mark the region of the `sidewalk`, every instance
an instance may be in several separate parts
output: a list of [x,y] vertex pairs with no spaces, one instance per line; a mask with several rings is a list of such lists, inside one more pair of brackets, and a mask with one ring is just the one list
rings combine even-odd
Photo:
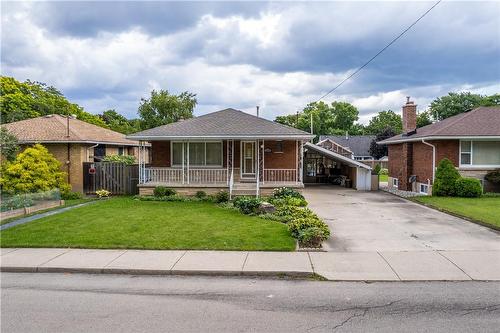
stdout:
[[493,280],[500,281],[500,251],[424,251],[402,252],[259,252],[215,251],[174,251],[128,250],[60,249],[32,249],[28,248],[16,249],[2,248],[0,254],[1,272],[71,272],[94,273],[140,274],[237,275],[267,276],[274,275],[283,275],[295,277],[307,277],[317,274],[328,280],[343,281],[458,281],[475,280],[486,281]]

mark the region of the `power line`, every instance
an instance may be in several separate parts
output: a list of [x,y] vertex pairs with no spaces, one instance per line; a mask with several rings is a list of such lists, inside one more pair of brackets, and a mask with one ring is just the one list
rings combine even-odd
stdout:
[[344,79],[336,86],[314,102],[318,102],[324,98],[329,95],[337,89],[343,84],[359,72],[365,67],[369,64],[382,53],[399,39],[414,26],[422,19],[433,9],[443,0],[439,0],[416,20],[388,44],[370,59],[364,64],[360,67],[354,72]]

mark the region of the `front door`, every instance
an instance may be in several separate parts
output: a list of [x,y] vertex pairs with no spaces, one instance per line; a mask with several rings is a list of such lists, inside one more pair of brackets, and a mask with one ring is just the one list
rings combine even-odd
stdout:
[[241,174],[242,178],[255,178],[256,174],[255,173],[255,163],[256,141],[242,141],[242,159],[241,163],[242,167],[241,170],[242,170]]

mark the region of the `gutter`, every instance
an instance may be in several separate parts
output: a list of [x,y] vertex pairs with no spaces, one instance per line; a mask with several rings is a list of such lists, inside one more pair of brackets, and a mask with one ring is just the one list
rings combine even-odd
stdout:
[[426,145],[432,147],[433,151],[432,164],[432,182],[434,185],[435,173],[435,169],[436,151],[436,147],[433,145],[425,141],[425,139],[422,139],[421,142]]
[[482,136],[479,135],[475,136],[426,136],[414,138],[401,138],[393,140],[388,139],[377,142],[376,143],[380,145],[386,145],[403,143],[408,142],[421,142],[421,140],[478,140],[492,140],[490,139],[496,140],[500,139],[500,135],[488,135]]

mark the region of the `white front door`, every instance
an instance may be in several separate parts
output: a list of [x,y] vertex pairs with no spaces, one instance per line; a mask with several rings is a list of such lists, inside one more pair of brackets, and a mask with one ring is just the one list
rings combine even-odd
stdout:
[[255,165],[256,141],[242,141],[241,146],[241,178],[255,178],[256,174],[255,173]]

